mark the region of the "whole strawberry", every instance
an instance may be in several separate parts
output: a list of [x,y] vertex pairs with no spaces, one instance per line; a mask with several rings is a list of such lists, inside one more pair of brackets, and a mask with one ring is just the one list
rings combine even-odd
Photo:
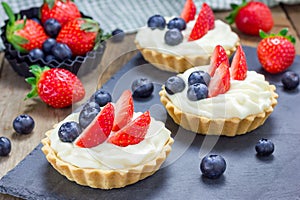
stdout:
[[31,50],[37,48],[42,48],[42,47],[43,42],[49,37],[45,34],[43,27],[39,24],[33,20],[29,19],[27,19],[25,15],[23,19],[20,19],[20,15],[19,14],[16,18],[12,10],[7,3],[3,2],[2,1],[2,5],[5,11],[9,18],[9,20],[6,29],[6,37],[8,41],[12,44],[15,49],[23,53],[29,52]]
[[42,100],[44,102],[54,108],[62,108],[67,107],[83,99],[85,95],[85,91],[83,86],[81,82],[76,75],[65,69],[59,68],[53,68],[51,69],[47,67],[42,68],[37,65],[30,66],[30,70],[34,75],[36,77],[30,77],[25,80],[32,85],[32,89],[30,93],[27,94],[27,98],[31,98],[37,96],[39,96]]
[[269,32],[272,28],[274,24],[272,14],[268,6],[262,2],[255,1],[251,1],[247,2],[248,1],[244,0],[243,1],[241,5],[234,4],[230,4],[233,10],[226,18],[229,24],[233,24],[235,22],[237,28],[242,32],[251,35],[259,35],[259,31],[260,29],[266,32]]
[[50,18],[54,18],[55,19],[62,25],[71,20],[76,18],[80,18],[81,16],[80,12],[79,12],[78,8],[74,2],[70,0],[44,0],[44,2],[42,6],[41,7],[41,20],[43,24]]

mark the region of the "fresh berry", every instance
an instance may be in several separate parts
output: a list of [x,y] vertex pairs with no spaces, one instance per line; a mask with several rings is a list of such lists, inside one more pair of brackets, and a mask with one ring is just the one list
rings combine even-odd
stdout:
[[50,18],[46,20],[44,24],[44,29],[47,35],[53,38],[55,38],[58,34],[61,28],[61,24],[55,19],[54,18]]
[[82,130],[82,129],[78,123],[74,121],[69,121],[71,122],[66,122],[61,125],[58,131],[58,135],[61,141],[63,142],[67,142],[71,143],[72,142],[81,134]]
[[31,98],[39,95],[43,102],[55,108],[60,108],[67,107],[83,99],[85,92],[84,88],[81,82],[76,75],[65,69],[59,68],[53,68],[51,69],[47,67],[42,68],[37,65],[30,66],[30,72],[36,77],[30,77],[25,80],[32,85],[32,89],[30,93],[27,94],[27,98]]
[[176,17],[174,18],[168,22],[167,27],[169,29],[177,28],[177,29],[181,31],[186,29],[186,23],[184,19],[179,17]]
[[209,85],[210,79],[211,78],[209,74],[207,72],[201,71],[195,71],[191,73],[188,78],[188,85],[192,85],[196,83],[201,83],[206,85],[207,86]]
[[57,43],[55,39],[53,38],[48,38],[47,41],[46,39],[42,45],[42,49],[44,53],[49,54],[51,53],[52,49]]
[[219,66],[221,63],[225,62],[225,64],[229,66],[229,60],[226,53],[225,49],[220,45],[217,45],[214,49],[213,53],[211,57],[210,64],[210,68],[209,66],[208,73],[211,75],[209,76],[214,76],[215,71]]
[[259,35],[259,30],[264,30],[262,31],[269,32],[272,28],[274,23],[271,11],[267,5],[262,2],[256,1],[251,1],[247,2],[246,0],[243,0],[242,5],[232,4],[232,8],[233,10],[230,14],[230,15],[226,17],[226,19],[229,24],[233,24],[235,22],[237,28],[242,32],[251,35]]
[[174,46],[180,44],[183,40],[183,36],[181,32],[176,28],[172,28],[174,29],[171,29],[166,32],[164,37],[165,43],[171,46]]
[[165,83],[165,89],[167,93],[171,95],[177,93],[178,93],[184,90],[185,86],[185,83],[183,79],[177,76],[171,76],[173,77],[169,77]]
[[76,145],[82,148],[91,148],[96,146],[102,143],[107,139],[111,132],[113,124],[114,118],[114,106],[110,103],[108,103],[99,113],[89,125],[89,126],[84,129],[82,133],[74,142]]
[[31,18],[31,20],[33,20],[39,24],[41,24],[41,21],[37,18]]
[[26,53],[33,49],[37,48],[41,49],[43,43],[48,37],[44,31],[43,27],[35,21],[31,19],[26,19],[26,16],[22,19],[16,19],[14,14],[10,7],[9,7],[7,3],[3,2],[2,1],[2,5],[6,13],[9,17],[9,21],[6,28],[6,37],[8,41],[12,44],[15,49],[23,53]]
[[100,40],[101,34],[99,23],[91,19],[85,18],[78,18],[67,22],[61,29],[56,39],[58,41],[57,42],[65,44],[70,48],[74,56],[81,56],[92,50],[95,46],[97,41]]
[[288,29],[283,29],[278,33],[280,34],[272,34],[268,35],[264,32],[260,30],[260,36],[263,38],[259,43],[257,47],[257,53],[259,61],[264,69],[268,72],[274,74],[282,72],[288,68],[294,62],[295,54],[296,54],[295,49],[294,42],[295,44],[295,38],[291,36],[287,36]]
[[98,114],[100,111],[101,110],[99,105],[95,102],[88,102],[88,103],[84,105],[84,106],[80,112],[79,117],[79,124],[82,128],[86,128],[93,120]]
[[48,55],[43,59],[47,62],[45,63],[49,63],[57,58],[54,57],[56,56],[54,56],[50,54]]
[[35,123],[32,117],[26,114],[21,114],[14,119],[13,123],[13,127],[16,132],[20,134],[27,134],[31,133],[35,126]]
[[35,48],[36,49],[31,49],[33,50],[29,51],[29,55],[28,53],[29,57],[33,60],[42,59],[44,58],[44,53],[41,49]]
[[133,116],[134,108],[133,102],[132,95],[131,91],[127,90],[125,90],[117,101],[115,105],[115,119],[114,124],[112,129],[113,131],[117,131],[121,129],[123,127],[130,122]]
[[184,7],[181,13],[180,17],[184,19],[187,24],[190,21],[195,19],[196,9],[196,7],[193,1],[194,0],[186,0]]
[[230,89],[230,76],[229,67],[227,64],[223,63],[221,63],[221,65],[217,68],[213,77],[212,77],[210,82],[208,86],[209,96],[210,97],[214,97],[220,94],[224,94],[226,92]]
[[11,151],[11,143],[9,139],[5,137],[0,137],[0,156],[7,156]]
[[41,20],[43,24],[50,18],[53,18],[57,20],[62,26],[67,22],[74,19],[82,17],[75,3],[71,0],[44,0],[44,2],[42,6],[41,7],[41,12],[40,10],[41,16]]
[[133,93],[133,97],[136,98],[145,98],[150,97],[154,90],[154,86],[153,84],[149,79],[145,78],[140,78],[133,81],[131,87]]
[[147,132],[150,125],[151,119],[149,111],[147,111],[141,115],[134,120],[129,123],[124,127],[109,138],[108,141],[109,142],[118,146],[125,147],[125,146],[137,144],[141,142],[144,138]]
[[148,19],[147,23],[148,27],[150,27],[152,29],[158,29],[163,30],[165,28],[166,24],[166,22],[163,16],[157,14],[152,16]]
[[125,32],[121,29],[118,28],[112,31],[112,41],[115,42],[120,42],[124,40],[125,36]]
[[299,84],[299,75],[296,73],[292,71],[288,71],[284,73],[281,79],[281,83],[282,82],[285,89],[290,90],[297,88]]
[[51,50],[52,55],[58,60],[61,61],[63,61],[67,59],[71,59],[72,57],[72,52],[70,48],[69,48],[67,44],[60,43],[56,43]]
[[237,51],[236,51],[231,64],[231,78],[235,80],[243,80],[245,79],[247,75],[247,71],[248,67],[247,66],[246,57],[244,52],[242,48],[243,47],[239,45],[237,48]]
[[198,15],[196,22],[189,36],[188,41],[192,41],[197,40],[204,36],[208,31],[209,30],[209,26],[208,22],[207,13],[206,9],[202,8]]
[[208,90],[207,85],[200,83],[195,83],[191,85],[190,84],[188,88],[187,95],[188,99],[192,101],[196,101],[207,98],[208,96]]
[[209,28],[207,29],[212,30],[215,26],[215,19],[214,14],[211,8],[208,4],[204,2],[202,5],[202,9],[205,10],[208,22],[208,26]]
[[112,101],[112,98],[109,92],[108,92],[104,90],[100,89],[96,91],[92,97],[91,100],[94,101],[101,107],[105,106],[107,103]]
[[222,156],[218,155],[207,155],[201,160],[200,169],[204,177],[211,178],[209,179],[214,179],[218,178],[225,172],[226,168],[226,162],[224,158]]
[[267,156],[271,155],[274,151],[274,143],[270,140],[262,138],[262,140],[261,138],[255,146],[255,149],[257,153],[257,155],[262,156]]

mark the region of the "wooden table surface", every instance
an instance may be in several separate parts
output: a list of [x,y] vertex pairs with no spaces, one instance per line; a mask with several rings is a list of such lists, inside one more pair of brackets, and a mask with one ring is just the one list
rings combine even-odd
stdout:
[[[5,175],[8,171],[12,169],[36,147],[44,136],[45,131],[49,129],[56,123],[60,121],[69,114],[89,97],[99,86],[107,81],[109,77],[132,58],[137,52],[134,43],[135,34],[131,34],[126,36],[125,40],[120,43],[114,43],[108,42],[107,47],[102,60],[97,69],[97,73],[91,73],[81,79],[87,92],[85,99],[75,105],[71,108],[59,109],[54,109],[42,103],[39,99],[23,100],[26,95],[30,90],[29,84],[25,83],[24,79],[16,74],[4,57],[4,53],[0,51],[0,120],[0,136],[8,137],[12,143],[12,150],[8,157],[0,157],[0,178]],[[273,14],[274,22],[274,26],[272,32],[277,32],[283,28],[288,27],[292,35],[296,37],[296,51],[299,56],[300,52],[300,5],[280,5],[271,9]],[[35,121],[35,127],[33,132],[28,135],[20,135],[14,132],[12,125],[14,118],[23,113],[31,115]],[[245,45],[256,47],[261,38],[258,37],[245,35],[241,33],[233,26],[233,30],[239,34],[242,44]],[[223,19],[228,15],[228,12],[215,12],[216,18]],[[5,199],[19,199],[8,195],[0,194],[0,200]]]

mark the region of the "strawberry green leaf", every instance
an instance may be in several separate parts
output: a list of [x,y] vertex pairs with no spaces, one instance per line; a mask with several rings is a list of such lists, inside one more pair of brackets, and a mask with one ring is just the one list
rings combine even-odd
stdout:
[[288,32],[288,28],[286,28],[282,29],[279,33],[279,35],[284,36],[286,36]]
[[245,7],[248,3],[246,0],[244,0],[241,2],[243,3],[239,5],[235,4],[230,4],[232,9],[232,12],[225,18],[226,20],[229,24],[233,24],[235,21],[235,19],[237,15],[241,8]]
[[1,2],[2,5],[4,10],[6,13],[9,19],[9,25],[13,25],[15,22],[16,21],[15,16],[12,10],[9,5],[5,2]]
[[259,30],[259,36],[263,39],[268,37],[269,35],[262,30]]
[[25,38],[22,37],[18,35],[12,35],[11,38],[13,43],[15,43],[19,44],[19,45],[28,43],[29,41]]

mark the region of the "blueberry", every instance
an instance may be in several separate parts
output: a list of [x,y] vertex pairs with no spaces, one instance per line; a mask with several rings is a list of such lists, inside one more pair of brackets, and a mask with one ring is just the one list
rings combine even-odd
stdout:
[[27,134],[31,133],[35,126],[35,123],[32,117],[26,114],[21,114],[14,119],[13,123],[13,127],[16,132],[20,134]]
[[55,60],[55,57],[52,55],[50,54],[48,55],[44,58],[46,62],[47,63],[52,62],[50,61]]
[[194,101],[195,101],[207,98],[208,96],[208,89],[206,85],[201,83],[196,83],[192,85],[191,85],[188,87],[187,96],[189,100]]
[[114,42],[119,42],[123,41],[123,40],[125,36],[125,32],[123,30],[116,28],[118,29],[113,30],[112,33],[112,37],[113,35],[112,40]]
[[290,90],[297,88],[299,84],[299,75],[296,73],[292,71],[288,71],[284,73],[281,80],[285,89]]
[[200,169],[202,173],[205,177],[213,179],[218,178],[223,174],[226,168],[226,164],[225,160],[222,156],[218,155],[206,155],[202,160],[200,165]]
[[11,149],[11,143],[9,139],[5,137],[0,137],[0,156],[6,156],[10,153]]
[[49,19],[45,21],[44,25],[44,29],[47,35],[49,35],[51,37],[55,38],[58,34],[61,28],[61,24],[55,19],[53,18],[49,18]]
[[61,125],[58,131],[58,135],[61,141],[64,142],[72,142],[81,134],[82,130],[80,126],[77,122],[71,121],[70,122],[66,122]]
[[148,19],[147,23],[148,27],[150,27],[152,30],[157,28],[158,29],[164,30],[163,29],[165,28],[166,24],[166,22],[163,16],[159,15],[156,15],[158,14],[152,16]]
[[152,82],[150,82],[150,80],[146,78],[140,78],[135,80],[134,80],[131,86],[131,88],[133,92],[133,97],[138,98],[145,98],[150,97],[154,89],[154,86]]
[[196,72],[192,72],[188,78],[188,84],[191,85],[195,84],[196,83],[200,83],[204,84],[208,86],[211,77],[210,76],[207,72],[201,71],[194,71]]
[[42,50],[45,51],[43,52],[47,54],[51,53],[52,48],[56,45],[57,42],[56,41],[54,38],[48,38],[47,41],[46,39],[42,45]]
[[166,82],[165,83],[165,89],[167,93],[172,95],[173,94],[183,91],[185,87],[185,83],[183,79],[177,76],[173,76],[169,78],[168,78]]
[[44,58],[44,54],[42,50],[37,48],[33,49],[29,52],[30,59],[31,58],[33,60],[41,59]]
[[174,28],[172,29],[171,29],[166,32],[164,37],[165,43],[171,46],[174,46],[180,44],[183,40],[183,36],[182,34],[178,29]]
[[83,128],[85,128],[90,124],[100,111],[101,110],[99,105],[95,102],[88,102],[82,109],[79,115],[79,125]]
[[101,107],[105,106],[107,103],[112,101],[112,97],[111,97],[110,93],[104,90],[100,89],[101,90],[97,90],[92,97],[93,98],[92,100],[96,102]]
[[37,18],[32,18],[30,19],[38,23],[39,24],[41,24],[41,21]]
[[257,155],[262,156],[267,156],[271,155],[274,151],[274,145],[272,141],[267,139],[262,138],[262,140],[261,138],[255,146],[255,149],[257,153]]
[[65,44],[60,43],[56,43],[56,45],[54,45],[54,46],[51,50],[51,54],[57,59],[61,61],[68,59],[71,59],[72,55],[72,52],[70,48]]
[[169,21],[167,25],[168,29],[171,29],[176,28],[181,31],[186,29],[186,24],[185,20],[181,18],[176,17],[174,18],[173,19]]

